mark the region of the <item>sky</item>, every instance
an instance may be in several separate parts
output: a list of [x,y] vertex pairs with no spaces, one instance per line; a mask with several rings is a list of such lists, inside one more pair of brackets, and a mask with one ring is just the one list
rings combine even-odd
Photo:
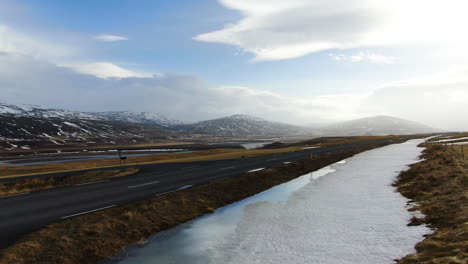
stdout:
[[468,37],[466,33],[468,1],[460,0],[393,0],[196,0],[99,0],[0,0],[0,103],[28,104],[82,111],[143,111],[160,113],[172,118],[188,121],[196,121],[236,114],[247,114],[271,120],[301,125],[318,125],[376,115],[389,115],[421,122],[444,130],[468,130]]

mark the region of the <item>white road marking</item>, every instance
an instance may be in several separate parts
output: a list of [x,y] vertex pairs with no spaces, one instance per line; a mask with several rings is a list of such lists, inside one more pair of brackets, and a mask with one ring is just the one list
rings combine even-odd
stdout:
[[98,183],[110,181],[109,179],[106,180],[96,181],[84,183],[73,185],[76,186],[80,186],[85,185]]
[[248,171],[248,173],[260,171],[266,169],[264,168],[257,168],[259,169],[255,169]]
[[290,164],[292,162],[285,162],[282,164]]
[[102,210],[108,209],[117,206],[115,205],[110,205],[112,206],[108,206],[92,210],[79,213],[66,216],[61,217],[61,219],[64,219],[72,217],[81,215],[90,213]]
[[180,188],[171,191],[163,192],[165,193],[156,194],[155,197],[161,196],[163,195],[172,193],[180,191],[193,187],[195,185],[185,185],[187,186],[178,187]]
[[132,188],[144,186],[158,183],[160,181],[153,181],[155,182],[151,182],[137,185],[130,186],[127,188]]
[[200,165],[195,165],[197,166],[186,167],[181,169],[188,169],[198,167],[200,167]]
[[10,195],[0,196],[0,199],[3,198],[18,196],[23,195],[29,194],[31,192],[22,192],[24,193],[12,194]]
[[193,185],[185,185],[187,186],[183,186],[177,189],[177,191],[179,191],[187,189],[193,187]]
[[232,167],[227,167],[219,169],[220,170],[226,170],[231,169],[236,167],[234,166],[230,166]]

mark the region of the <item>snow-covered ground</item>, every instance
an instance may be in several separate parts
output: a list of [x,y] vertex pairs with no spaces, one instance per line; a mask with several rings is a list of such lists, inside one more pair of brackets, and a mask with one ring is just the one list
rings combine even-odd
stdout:
[[245,143],[240,145],[246,149],[254,149],[262,147],[269,144],[274,143],[272,142],[251,142],[249,143]]
[[458,138],[451,138],[447,139],[437,140],[435,141],[442,143],[449,143],[451,142],[463,140],[464,141],[468,141],[468,137],[462,137]]
[[423,239],[423,235],[431,231],[425,226],[407,227],[411,215],[406,208],[408,200],[401,196],[391,185],[401,170],[405,170],[408,164],[417,162],[422,149],[416,146],[424,140],[413,140],[402,144],[392,145],[362,153],[346,160],[301,177],[239,202],[218,210],[214,213],[198,219],[172,230],[155,235],[146,247],[131,250],[128,257],[119,263],[125,264],[164,263],[279,263],[362,264],[389,263],[414,251],[414,245]]

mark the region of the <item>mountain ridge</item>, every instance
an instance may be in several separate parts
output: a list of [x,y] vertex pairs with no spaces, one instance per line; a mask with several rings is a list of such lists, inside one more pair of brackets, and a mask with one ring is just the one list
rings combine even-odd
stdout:
[[248,115],[235,114],[230,116],[197,122],[197,123],[173,126],[173,129],[179,132],[194,134],[209,134],[215,136],[229,137],[250,136],[288,136],[311,135],[312,130],[307,128],[284,123],[271,121]]
[[83,119],[90,120],[115,121],[121,121],[135,123],[144,123],[162,126],[163,127],[171,127],[169,126],[184,124],[184,122],[169,118],[161,114],[156,113],[144,112],[116,111],[92,112],[75,111],[52,108],[46,108],[35,105],[30,105],[22,104],[18,105],[8,104],[0,102],[0,114],[5,115],[27,116],[43,118]]

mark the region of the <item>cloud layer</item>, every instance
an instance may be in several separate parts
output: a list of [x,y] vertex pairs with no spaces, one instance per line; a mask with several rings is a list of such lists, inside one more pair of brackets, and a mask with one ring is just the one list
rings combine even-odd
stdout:
[[415,0],[411,1],[399,0],[390,1],[384,0],[291,0],[287,1],[279,0],[219,0],[219,2],[228,8],[240,11],[244,15],[243,19],[233,24],[226,25],[223,29],[202,34],[194,38],[200,41],[222,43],[238,46],[247,52],[255,54],[255,61],[290,59],[303,56],[312,53],[327,50],[409,44],[431,44],[467,42],[466,34],[463,34],[463,24],[468,24],[468,19],[462,10],[466,10],[468,4],[461,0],[452,0],[444,2],[433,0]]
[[100,78],[117,78],[140,77],[145,77],[145,75],[143,74],[128,70],[109,62],[94,62],[90,63],[76,64],[69,66],[79,73],[90,74]]
[[73,53],[73,49],[68,47],[47,41],[33,37],[29,35],[23,34],[13,30],[6,26],[0,24],[0,52],[16,53],[28,55],[36,57],[47,58],[49,59],[61,57],[69,55]]
[[167,74],[150,77],[135,77],[103,79],[90,74],[79,73],[69,67],[63,67],[24,55],[0,53],[0,92],[2,101],[14,103],[31,103],[51,107],[79,110],[94,111],[121,110],[158,112],[181,120],[193,121],[220,117],[233,114],[248,114],[273,120],[297,124],[312,124],[338,121],[379,114],[388,114],[424,122],[430,125],[447,129],[468,129],[468,125],[458,120],[468,120],[468,95],[465,88],[468,84],[465,72],[449,76],[442,82],[434,82],[428,78],[410,82],[389,84],[381,87],[366,95],[340,95],[320,96],[304,99],[287,97],[274,93],[245,87],[231,86],[211,86],[206,84],[198,77],[185,75]]
[[107,42],[114,42],[128,40],[128,38],[126,37],[115,35],[106,34],[102,34],[95,37],[96,40]]

